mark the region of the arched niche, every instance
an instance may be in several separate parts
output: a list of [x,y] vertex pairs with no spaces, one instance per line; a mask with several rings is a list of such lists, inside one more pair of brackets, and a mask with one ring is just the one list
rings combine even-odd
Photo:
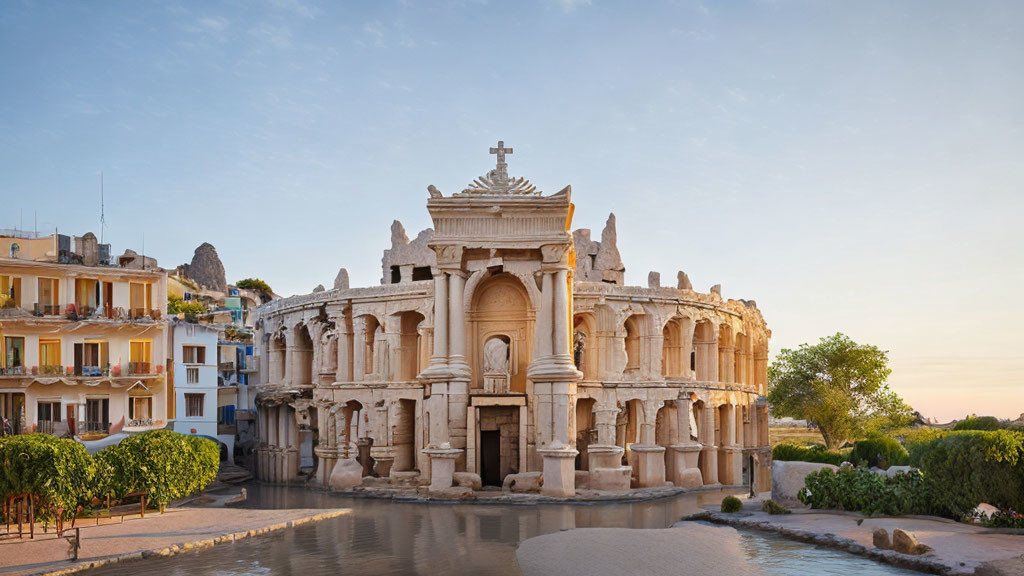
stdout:
[[691,320],[685,317],[676,317],[669,320],[663,328],[663,348],[661,374],[665,377],[682,378],[689,374],[691,369],[690,348],[687,344],[690,338]]
[[598,380],[598,361],[597,352],[598,348],[596,322],[594,315],[590,313],[579,313],[574,316],[573,341],[573,357],[576,368],[584,374],[583,380]]
[[471,388],[482,391],[484,384],[484,348],[487,341],[497,337],[503,337],[508,345],[509,388],[512,393],[525,393],[527,368],[532,358],[532,348],[535,312],[526,289],[518,278],[508,273],[497,273],[481,281],[474,291],[467,317],[468,322],[467,339],[467,352],[472,372]]
[[424,350],[424,341],[419,332],[420,323],[424,321],[424,316],[417,311],[406,311],[399,314],[400,331],[399,344],[400,348],[398,358],[399,367],[397,379],[403,381],[415,380],[416,376],[424,369],[427,360]]
[[293,371],[292,380],[292,385],[311,385],[313,374],[313,342],[308,327],[304,323],[297,325],[294,329],[294,334],[292,358],[292,367]]
[[625,319],[624,323],[625,333],[625,341],[626,363],[624,375],[634,375],[640,372],[641,366],[641,319],[640,315],[634,314]]

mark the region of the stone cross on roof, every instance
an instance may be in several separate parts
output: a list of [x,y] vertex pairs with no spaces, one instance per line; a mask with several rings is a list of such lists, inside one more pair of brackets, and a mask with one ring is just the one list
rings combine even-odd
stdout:
[[522,195],[541,195],[540,191],[524,178],[509,178],[507,171],[507,165],[505,159],[505,154],[513,154],[513,147],[506,148],[503,141],[498,141],[498,146],[489,148],[489,153],[497,156],[496,167],[489,171],[486,175],[474,180],[467,188],[463,190],[462,194],[479,195],[505,195],[509,194]]
[[507,170],[507,165],[505,161],[505,154],[513,154],[513,148],[505,148],[503,141],[498,140],[498,148],[491,147],[488,153],[497,155],[497,162],[496,169],[493,180],[494,184],[502,185],[507,184],[508,179]]

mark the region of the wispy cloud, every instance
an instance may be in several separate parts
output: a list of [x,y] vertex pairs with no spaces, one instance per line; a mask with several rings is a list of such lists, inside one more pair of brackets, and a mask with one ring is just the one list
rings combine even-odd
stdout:
[[385,33],[384,26],[377,20],[366,23],[363,27],[363,31],[372,41],[375,46],[380,47],[385,47]]
[[250,30],[250,34],[257,38],[263,42],[268,43],[279,49],[286,49],[291,47],[291,41],[292,35],[290,29],[285,26],[278,26],[267,24],[262,24]]
[[584,6],[590,6],[593,2],[590,0],[554,0],[556,4],[560,6],[565,13],[572,13],[578,8]]

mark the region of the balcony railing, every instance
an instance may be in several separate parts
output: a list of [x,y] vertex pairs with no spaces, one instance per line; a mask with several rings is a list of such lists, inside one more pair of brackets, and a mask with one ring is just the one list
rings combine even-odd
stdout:
[[61,315],[61,310],[59,304],[51,304],[35,303],[34,310],[36,314],[49,316],[52,315]]
[[57,422],[49,420],[38,420],[36,426],[36,432],[41,433],[53,435]]
[[235,369],[235,362],[221,362],[218,366],[218,371],[228,371],[233,372]]
[[16,366],[14,367],[8,367],[0,368],[0,375],[25,375],[25,370],[24,366]]
[[150,418],[136,418],[128,421],[128,427],[144,427],[153,425],[153,420]]
[[81,432],[86,433],[99,433],[108,434],[111,425],[107,422],[93,422],[87,421],[80,424]]
[[148,375],[152,374],[152,364],[149,362],[128,362],[128,375]]
[[47,376],[61,376],[65,375],[65,367],[62,365],[44,365],[33,369],[33,375],[37,374]]
[[74,373],[76,376],[95,377],[101,377],[108,376],[110,372],[110,368],[109,364],[105,366],[94,366],[76,365],[74,368]]

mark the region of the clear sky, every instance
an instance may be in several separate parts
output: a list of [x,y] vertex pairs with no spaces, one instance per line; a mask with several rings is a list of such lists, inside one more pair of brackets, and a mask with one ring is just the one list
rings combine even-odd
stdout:
[[99,228],[99,173],[105,174],[107,239],[116,253],[142,247],[168,269],[187,260],[204,240],[216,245],[231,280],[261,276],[280,294],[306,293],[347,266],[354,285],[378,284],[391,221],[400,218],[412,236],[430,223],[424,206],[429,183],[450,195],[494,165],[486,149],[500,139],[515,148],[508,169],[552,193],[571,183],[576,207],[575,225],[599,232],[609,212],[615,211],[628,283],[644,284],[649,270],[659,270],[666,284],[683,268],[700,291],[722,282],[725,297],[755,299],[772,327],[774,352],[838,331],[890,351],[893,387],[926,415],[947,419],[973,412],[1015,417],[1024,411],[1024,243],[1021,220],[1024,209],[1024,2],[612,2],[608,1],[324,3],[284,0],[244,2],[6,2],[0,3],[0,227],[23,226],[78,234]]

